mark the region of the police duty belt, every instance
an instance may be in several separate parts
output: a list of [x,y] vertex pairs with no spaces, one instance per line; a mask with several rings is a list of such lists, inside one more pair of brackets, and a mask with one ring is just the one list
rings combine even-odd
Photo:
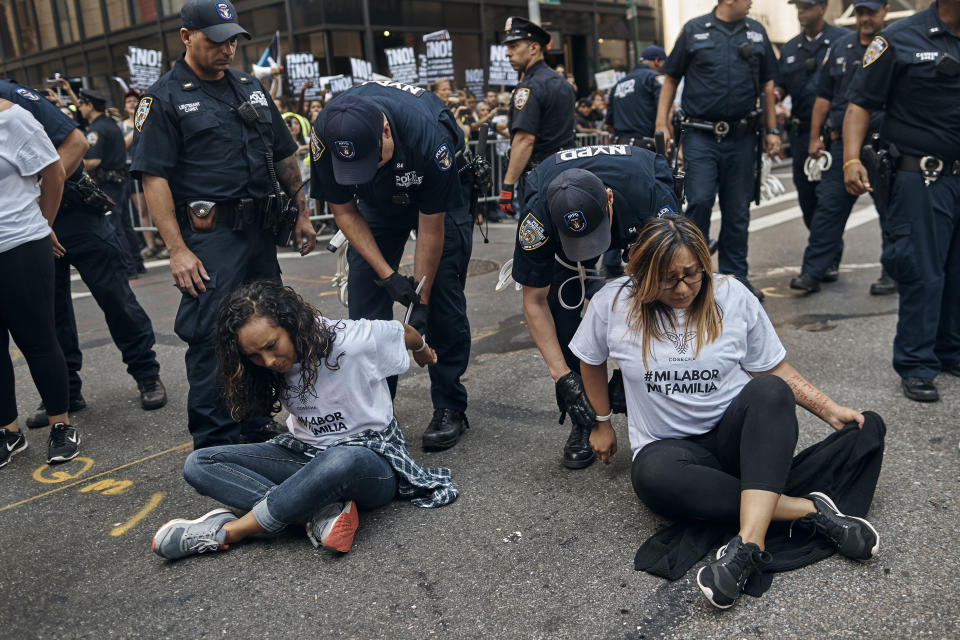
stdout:
[[900,171],[921,173],[925,186],[928,186],[944,175],[951,176],[960,176],[960,159],[946,162],[941,159],[931,155],[918,156],[908,155],[900,155],[896,161],[897,167]]
[[711,121],[688,117],[682,118],[681,123],[683,128],[712,132],[718,144],[729,135],[740,137],[753,132],[757,129],[756,118],[756,114],[751,114],[735,122],[721,121]]

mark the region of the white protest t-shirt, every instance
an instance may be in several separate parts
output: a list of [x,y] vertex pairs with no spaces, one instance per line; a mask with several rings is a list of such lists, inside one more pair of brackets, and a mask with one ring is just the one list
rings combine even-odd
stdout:
[[334,320],[319,318],[320,322],[335,328],[336,336],[330,351],[330,361],[335,362],[339,356],[339,370],[330,370],[321,362],[314,387],[305,394],[305,402],[296,394],[301,382],[300,365],[296,365],[285,375],[288,389],[281,397],[281,403],[290,414],[287,420],[287,426],[291,434],[299,440],[319,448],[323,448],[342,438],[367,430],[384,430],[393,420],[393,405],[386,378],[407,371],[410,361],[404,341],[404,327],[399,321],[371,320]]
[[0,112],[0,252],[5,252],[23,244],[49,236],[50,228],[37,203],[41,191],[35,175],[60,158],[40,124],[29,112],[18,105],[14,105]]
[[727,407],[751,378],[747,372],[769,371],[785,358],[786,352],[765,312],[756,297],[736,278],[714,275],[715,298],[722,312],[722,333],[714,342],[702,346],[696,359],[696,330],[685,330],[685,311],[675,310],[676,328],[668,334],[668,341],[651,340],[651,352],[647,357],[648,368],[643,364],[641,335],[631,332],[626,323],[629,306],[630,279],[623,277],[608,283],[594,296],[580,325],[570,344],[571,351],[586,364],[600,365],[610,356],[616,359],[622,371],[626,395],[629,436],[634,457],[646,444],[662,439],[686,437],[706,433],[716,426]]

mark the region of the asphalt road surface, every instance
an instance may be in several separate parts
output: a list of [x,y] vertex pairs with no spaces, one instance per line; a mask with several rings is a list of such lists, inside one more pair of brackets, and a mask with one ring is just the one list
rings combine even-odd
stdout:
[[[414,365],[401,379],[395,411],[415,457],[431,465],[449,466],[463,492],[456,504],[428,511],[398,501],[375,512],[364,512],[352,552],[341,556],[315,551],[300,530],[241,544],[222,552],[168,563],[149,551],[154,530],[172,517],[194,518],[218,505],[192,491],[179,474],[191,447],[185,424],[184,346],[172,331],[179,296],[165,264],[157,263],[133,287],[153,321],[162,373],[171,401],[161,411],[144,412],[96,305],[79,281],[73,287],[84,362],[82,373],[88,408],[73,418],[83,437],[80,458],[51,468],[45,462],[46,430],[29,431],[30,447],[0,472],[1,638],[24,638],[850,638],[957,637],[960,609],[958,598],[958,486],[960,379],[940,376],[941,402],[918,404],[903,398],[890,363],[897,297],[870,297],[867,286],[879,275],[879,230],[870,201],[862,198],[849,222],[840,280],[812,296],[800,297],[786,285],[798,271],[806,235],[795,200],[789,195],[753,211],[750,247],[751,280],[767,293],[766,307],[796,368],[843,405],[877,411],[888,424],[886,456],[870,517],[882,536],[880,557],[861,565],[836,556],[810,567],[779,575],[763,598],[744,596],[732,610],[720,612],[709,605],[695,585],[696,568],[674,583],[632,569],[635,549],[665,522],[642,505],[631,490],[625,418],[615,417],[621,447],[612,464],[573,472],[560,467],[560,452],[569,428],[558,426],[552,383],[523,323],[518,291],[494,292],[499,265],[512,255],[516,223],[491,224],[489,245],[476,233],[467,294],[473,340],[471,363],[466,375],[471,429],[453,450],[424,454],[419,439],[431,416],[428,375]],[[337,266],[332,255],[321,249],[309,257],[283,256],[284,279],[330,317],[346,317],[330,282]],[[13,349],[21,418],[40,402],[21,354]],[[800,409],[801,449],[827,435],[830,428]],[[403,261],[412,263],[412,241]]]

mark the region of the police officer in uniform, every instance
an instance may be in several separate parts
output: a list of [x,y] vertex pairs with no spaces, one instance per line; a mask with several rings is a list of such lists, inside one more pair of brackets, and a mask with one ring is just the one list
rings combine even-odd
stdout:
[[614,143],[632,144],[653,150],[653,142],[657,107],[664,76],[661,71],[667,57],[663,48],[654,45],[646,48],[642,53],[639,64],[612,88],[605,123],[614,136]]
[[644,149],[627,145],[599,145],[561,151],[544,160],[527,176],[520,222],[513,258],[512,277],[521,285],[525,320],[553,379],[562,423],[566,414],[571,415],[572,429],[563,450],[562,465],[571,469],[587,468],[595,459],[589,443],[589,435],[597,417],[585,396],[579,372],[579,361],[567,347],[579,325],[584,301],[605,282],[592,268],[601,254],[611,249],[624,252],[630,245],[646,218],[679,210],[670,170],[664,158]]
[[870,112],[884,106],[885,114],[880,133],[889,150],[895,172],[890,190],[889,225],[891,240],[883,254],[883,264],[899,285],[899,316],[893,347],[893,367],[901,377],[901,389],[909,400],[928,402],[940,399],[934,378],[943,371],[960,377],[960,175],[960,0],[936,0],[926,9],[891,25],[875,37],[864,54],[861,70],[855,78],[843,127],[845,185],[855,196],[885,185],[869,179],[858,152],[870,125]]
[[798,20],[802,28],[802,32],[784,44],[780,51],[779,70],[775,83],[775,89],[778,100],[791,95],[791,115],[787,132],[789,137],[794,183],[804,222],[808,229],[817,204],[816,183],[810,182],[803,170],[811,127],[811,115],[816,93],[814,82],[815,73],[823,63],[828,49],[840,37],[850,32],[846,29],[826,23],[824,17],[828,0],[788,0],[797,6]]
[[[274,435],[269,416],[249,417],[240,424],[231,417],[220,395],[214,345],[216,316],[221,301],[241,283],[262,278],[280,279],[275,242],[286,243],[292,229],[302,256],[315,247],[315,233],[308,217],[295,151],[297,147],[264,86],[256,78],[231,68],[239,35],[250,37],[237,23],[234,7],[228,0],[187,0],[181,11],[180,37],[186,48],[184,56],[143,95],[134,118],[137,142],[130,171],[141,178],[148,207],[169,251],[171,272],[183,295],[173,329],[188,345],[185,358],[189,390],[187,405],[189,426],[195,448],[268,439]],[[296,204],[286,208],[282,191]]]
[[[776,59],[764,27],[747,16],[752,0],[720,0],[714,11],[686,22],[663,69],[665,76],[657,113],[657,129],[670,132],[669,113],[681,78],[686,78],[681,102],[686,124],[681,142],[685,161],[688,206],[686,212],[708,238],[712,207],[718,192],[722,221],[718,244],[720,273],[733,274],[762,301],[764,295],[747,280],[749,205],[754,193],[758,127],[765,126],[765,151],[776,155],[780,149],[780,132],[776,127],[774,84]],[[758,106],[762,107],[764,122],[758,122]]]
[[[311,197],[328,202],[338,225],[350,242],[348,253],[349,271],[347,287],[350,319],[392,319],[394,301],[412,309],[408,322],[424,334],[437,353],[438,363],[429,367],[433,416],[423,435],[424,450],[441,450],[454,446],[469,425],[466,417],[467,393],[460,379],[467,367],[470,349],[470,333],[464,289],[472,245],[472,224],[464,175],[460,175],[465,139],[451,112],[436,95],[418,87],[387,81],[368,83],[351,89],[331,101],[317,117],[311,138]],[[412,281],[397,272],[410,230],[418,229]],[[392,395],[396,393],[396,377],[388,379]]]
[[[123,272],[117,269],[121,250],[112,229],[104,216],[104,209],[84,201],[83,196],[91,190],[77,187],[81,181],[90,188],[96,188],[85,174],[82,159],[90,147],[76,123],[31,90],[8,80],[0,80],[0,96],[28,109],[41,124],[60,155],[68,178],[53,230],[67,254],[55,261],[55,317],[58,341],[65,355],[69,377],[69,411],[73,413],[86,408],[80,375],[82,358],[70,290],[70,265],[74,266],[103,312],[112,339],[120,350],[128,372],[137,381],[142,409],[150,410],[162,407],[166,402],[166,394],[159,376],[159,365],[153,347],[155,339],[150,320],[137,301]],[[28,428],[42,428],[48,425],[46,410],[42,402],[36,412],[26,419]]]
[[511,137],[508,165],[504,175],[499,205],[505,215],[514,215],[513,202],[516,185],[525,172],[556,151],[574,146],[575,142],[574,104],[575,98],[573,88],[562,76],[548,67],[543,58],[543,51],[550,41],[550,35],[538,25],[524,18],[515,16],[507,19],[503,41],[507,48],[506,54],[512,67],[523,76],[512,94],[508,124]]
[[[790,282],[790,288],[811,293],[819,291],[821,282],[831,282],[837,279],[836,270],[842,254],[844,229],[857,197],[847,193],[843,180],[843,142],[841,136],[842,120],[848,104],[850,85],[859,69],[864,52],[874,37],[883,27],[887,11],[886,0],[854,0],[858,31],[847,33],[834,41],[816,77],[817,96],[812,112],[812,127],[808,142],[808,155],[816,159],[828,152],[831,157],[830,168],[824,172],[816,189],[817,206],[808,224],[809,232],[808,244],[804,252],[801,273]],[[870,291],[874,296],[896,293],[896,285],[884,271],[880,279],[871,285]],[[887,201],[871,193],[880,218],[883,246],[887,244]],[[877,110],[871,116],[870,133],[878,132],[882,118],[882,111]]]

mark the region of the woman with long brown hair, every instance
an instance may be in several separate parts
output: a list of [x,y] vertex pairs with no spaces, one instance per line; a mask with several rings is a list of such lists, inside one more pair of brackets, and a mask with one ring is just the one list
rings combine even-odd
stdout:
[[842,514],[824,492],[813,492],[800,496],[783,495],[799,433],[795,407],[797,403],[838,430],[850,423],[865,424],[862,413],[839,405],[801,376],[785,359],[786,352],[757,298],[736,278],[713,275],[710,254],[703,236],[689,218],[671,214],[647,221],[632,248],[624,277],[609,283],[594,298],[569,348],[582,360],[581,373],[588,398],[599,416],[589,441],[600,461],[608,463],[617,450],[616,435],[610,423],[610,404],[606,381],[608,356],[616,359],[624,376],[630,445],[633,451],[632,482],[637,495],[653,510],[673,519],[739,524],[739,531],[696,576],[699,586],[711,603],[723,609],[733,605],[750,576],[763,571],[772,558],[763,550],[770,521],[797,521],[828,537],[847,558],[868,559],[879,550],[879,534],[866,520]]

